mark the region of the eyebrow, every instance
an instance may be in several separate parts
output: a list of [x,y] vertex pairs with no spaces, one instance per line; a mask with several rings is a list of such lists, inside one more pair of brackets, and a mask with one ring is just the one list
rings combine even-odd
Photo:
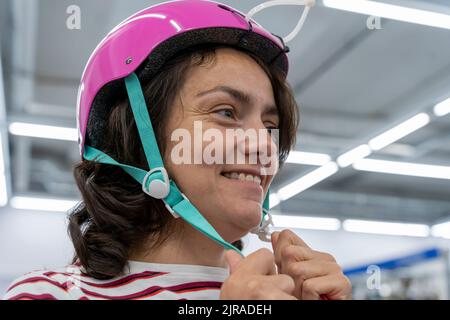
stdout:
[[[217,92],[223,92],[229,95],[236,100],[243,104],[250,105],[253,101],[251,96],[244,92],[228,86],[218,86],[214,88],[203,92],[201,92],[196,95],[198,97],[202,97],[209,94]],[[270,104],[265,106],[264,114],[279,116],[278,108],[274,105]]]

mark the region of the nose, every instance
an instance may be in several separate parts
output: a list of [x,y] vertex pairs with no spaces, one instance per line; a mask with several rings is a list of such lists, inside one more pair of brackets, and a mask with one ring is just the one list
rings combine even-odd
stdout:
[[239,153],[245,155],[246,163],[251,164],[256,164],[264,168],[267,175],[274,175],[278,169],[278,140],[279,138],[278,129],[269,131],[261,120],[254,120],[246,126],[244,130],[246,133],[239,139],[237,144]]

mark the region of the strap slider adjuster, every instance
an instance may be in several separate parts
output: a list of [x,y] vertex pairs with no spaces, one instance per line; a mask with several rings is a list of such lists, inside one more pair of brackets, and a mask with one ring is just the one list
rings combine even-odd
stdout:
[[[169,204],[165,201],[164,202],[165,206],[167,209],[172,215],[175,219],[181,218],[180,217]],[[184,193],[180,193],[183,199],[182,201],[185,201],[190,202],[188,198],[186,197]]]

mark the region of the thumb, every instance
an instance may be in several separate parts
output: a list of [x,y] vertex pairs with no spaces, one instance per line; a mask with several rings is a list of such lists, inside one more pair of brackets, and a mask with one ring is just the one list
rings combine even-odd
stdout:
[[233,250],[229,250],[225,252],[225,258],[228,264],[230,272],[230,275],[234,273],[236,270],[241,260],[242,262],[243,258],[239,253],[238,253]]
[[277,232],[273,232],[271,236],[272,247],[274,251],[275,250],[280,233],[278,230]]
[[[277,249],[278,237],[279,239],[280,232],[276,231],[278,232],[273,232],[271,236],[271,239],[273,251],[275,253]],[[278,272],[281,272],[281,262],[276,260],[276,262],[275,260],[278,270]]]

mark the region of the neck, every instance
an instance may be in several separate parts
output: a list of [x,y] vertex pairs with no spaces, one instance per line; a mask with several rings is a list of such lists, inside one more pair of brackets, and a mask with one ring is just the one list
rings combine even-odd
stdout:
[[224,256],[225,251],[224,248],[195,229],[183,221],[179,231],[175,232],[157,248],[149,249],[152,246],[146,246],[138,253],[131,255],[130,259],[136,261],[167,264],[181,264],[198,265],[227,268],[227,265]]

